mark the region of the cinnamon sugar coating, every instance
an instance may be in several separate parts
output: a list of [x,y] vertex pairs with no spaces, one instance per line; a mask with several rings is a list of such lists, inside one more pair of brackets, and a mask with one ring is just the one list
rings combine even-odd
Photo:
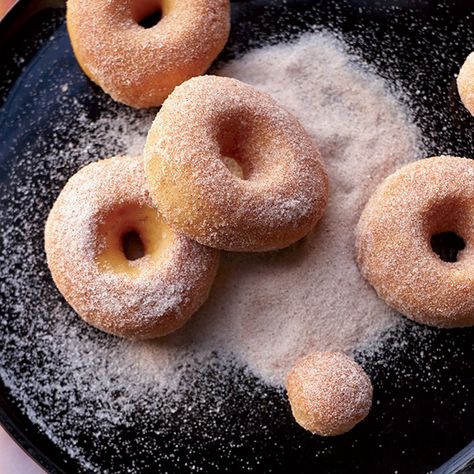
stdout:
[[[361,215],[356,234],[357,259],[361,273],[375,289],[380,297],[402,314],[420,323],[448,328],[474,325],[474,160],[463,158],[443,156],[424,159],[405,166],[384,180],[370,199]],[[447,232],[456,234],[464,240],[465,248],[457,253],[457,262],[444,262],[431,246],[432,236]]]
[[474,52],[468,56],[463,65],[459,73],[457,80],[458,90],[462,101],[467,109],[474,115]]
[[341,352],[314,352],[298,360],[288,374],[286,388],[292,411],[296,421],[304,428],[315,434],[326,436],[340,435],[350,430],[368,415],[372,404],[373,389],[370,379],[361,366]]
[[[75,55],[85,74],[115,100],[134,107],[150,107],[160,105],[177,85],[194,76],[204,73],[226,44],[230,28],[230,9],[229,0],[67,0],[67,27]],[[161,18],[157,24],[147,29],[139,25],[140,21],[157,10],[161,10]]]
[[[318,151],[297,119],[279,105],[269,96],[237,80],[223,77],[204,76],[189,80],[177,88],[164,103],[149,132],[144,152],[146,173],[152,198],[169,225],[205,245],[232,251],[261,251],[283,248],[305,236],[321,218],[327,202],[328,194],[327,175]],[[243,172],[243,179],[230,171],[224,162],[227,157],[237,162]]]
[[[148,339],[164,335],[181,327],[206,299],[218,267],[218,252],[205,247],[171,230],[163,223],[153,207],[146,188],[142,157],[115,157],[87,165],[71,178],[62,190],[48,216],[45,231],[45,246],[48,264],[54,281],[66,300],[86,322],[108,333],[134,339]],[[128,261],[120,244],[121,236],[132,230],[139,232],[145,245],[143,257]]]

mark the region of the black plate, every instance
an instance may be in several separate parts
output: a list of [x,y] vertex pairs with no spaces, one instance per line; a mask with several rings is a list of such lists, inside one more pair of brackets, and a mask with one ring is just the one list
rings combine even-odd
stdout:
[[[377,402],[369,418],[348,435],[327,440],[309,435],[294,424],[282,391],[266,387],[240,367],[230,379],[215,364],[201,373],[187,396],[195,397],[201,380],[214,380],[226,407],[218,413],[209,411],[208,400],[197,407],[202,423],[179,430],[180,408],[172,419],[164,420],[170,429],[155,433],[152,420],[148,428],[148,450],[144,450],[131,427],[117,426],[113,432],[97,433],[93,440],[87,430],[76,441],[94,463],[101,462],[101,472],[184,472],[193,470],[231,472],[238,470],[266,472],[284,469],[294,472],[381,472],[418,473],[430,471],[450,459],[474,438],[474,330],[451,331],[425,330],[422,351],[410,328],[413,323],[406,323],[403,349],[392,346],[389,333],[385,351],[390,354],[391,365],[364,359],[374,383]],[[453,81],[460,64],[474,44],[474,6],[471,1],[392,0],[272,1],[233,2],[232,34],[222,60],[248,48],[257,41],[266,40],[284,31],[295,35],[312,25],[327,26],[341,33],[353,49],[384,76],[397,82],[405,91],[432,155],[443,153],[472,156],[474,121],[460,104]],[[34,225],[28,235],[18,233],[13,241],[0,235],[0,263],[8,261],[22,245],[34,246],[37,257],[36,264],[43,283],[41,294],[31,294],[27,288],[14,288],[7,277],[2,280],[0,299],[2,328],[18,315],[17,300],[34,305],[35,297],[59,301],[45,266],[42,244],[42,225],[49,207],[63,182],[49,169],[29,180],[28,169],[11,174],[18,157],[27,152],[41,161],[48,151],[48,134],[58,134],[57,123],[65,145],[74,138],[68,131],[74,129],[75,117],[52,91],[56,90],[58,78],[69,77],[68,98],[78,97],[92,119],[108,108],[120,108],[86,80],[73,58],[64,25],[64,9],[46,1],[21,1],[0,25],[2,75],[0,79],[0,181],[2,188],[0,207],[4,212],[12,200],[27,187],[32,198],[48,201],[30,216]],[[88,470],[59,448],[30,418],[20,400],[0,383],[0,421],[22,446],[50,472],[84,472]],[[20,371],[34,362],[23,354],[14,367],[5,367],[9,348],[8,330],[0,330],[0,368]],[[441,469],[445,472],[459,472],[474,460],[474,447],[470,447]],[[2,230],[15,223],[15,214],[2,212]],[[48,196],[40,195],[46,181],[52,190]],[[393,55],[380,54],[382,48],[389,48]],[[18,337],[30,338],[27,327]],[[76,167],[73,162],[67,172],[72,175]]]

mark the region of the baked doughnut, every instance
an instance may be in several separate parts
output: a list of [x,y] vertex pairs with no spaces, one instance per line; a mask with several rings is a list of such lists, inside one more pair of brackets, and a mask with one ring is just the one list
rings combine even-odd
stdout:
[[[202,76],[190,80],[175,89],[162,106],[148,134],[145,149],[145,169],[152,199],[169,225],[205,245],[232,251],[259,251],[283,248],[305,236],[322,216],[328,197],[327,175],[318,152],[298,120],[278,105],[271,97],[235,79],[213,76]],[[240,166],[243,175],[239,176],[228,165],[229,159]]]
[[457,80],[458,90],[462,101],[467,109],[474,115],[474,52],[468,56],[459,73]]
[[[474,161],[469,159],[443,156],[426,159],[409,164],[385,179],[368,202],[361,216],[356,233],[357,258],[361,273],[375,289],[380,297],[402,314],[420,323],[442,327],[458,327],[474,325]],[[446,253],[436,247],[445,239],[450,239],[452,248]]]
[[314,352],[298,360],[289,373],[286,386],[291,409],[296,421],[304,428],[315,434],[330,436],[346,433],[367,416],[371,408],[373,389],[370,379],[361,366],[341,352]]
[[66,300],[86,322],[108,333],[133,339],[147,339],[165,335],[181,327],[207,298],[218,264],[218,251],[205,247],[171,230],[160,218],[153,206],[146,189],[142,157],[115,157],[87,165],[69,180],[57,199],[48,217],[45,230],[45,247],[48,264],[54,281]]
[[[134,107],[150,107],[160,105],[177,85],[194,76],[204,73],[226,44],[230,28],[230,9],[229,0],[67,0],[67,26],[74,53],[85,74],[115,100]],[[149,28],[140,27],[141,20],[160,10],[162,19],[154,26]]]

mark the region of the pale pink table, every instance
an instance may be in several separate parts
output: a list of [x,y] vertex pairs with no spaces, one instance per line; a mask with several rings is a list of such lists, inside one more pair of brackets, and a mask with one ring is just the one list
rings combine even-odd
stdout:
[[22,450],[0,426],[0,474],[45,474],[45,472],[28,456]]

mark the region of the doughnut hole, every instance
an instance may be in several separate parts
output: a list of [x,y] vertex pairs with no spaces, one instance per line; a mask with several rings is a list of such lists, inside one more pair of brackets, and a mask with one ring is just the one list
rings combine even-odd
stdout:
[[463,238],[453,232],[441,232],[443,233],[433,234],[430,241],[432,250],[440,257],[440,259],[446,262],[453,263],[457,261],[458,257],[458,253],[465,248],[465,242]]
[[264,178],[270,178],[269,169],[274,174],[279,167],[275,157],[281,155],[281,149],[277,146],[268,129],[263,125],[263,121],[257,117],[252,117],[243,122],[240,114],[241,110],[234,114],[230,113],[224,117],[220,116],[214,127],[218,130],[216,138],[220,151],[221,160],[233,175],[243,180],[258,180]]
[[165,257],[173,242],[173,231],[159,217],[154,209],[147,206],[125,205],[110,212],[102,219],[98,229],[98,234],[101,238],[100,252],[97,257],[97,262],[102,270],[118,273],[126,273],[132,277],[138,274],[143,264],[159,264]]
[[166,7],[166,1],[154,0],[136,0],[132,2],[132,16],[134,20],[137,24],[143,28],[147,29],[152,28],[157,25],[164,15],[163,9]]
[[132,261],[144,257],[145,253],[145,248],[140,236],[135,230],[128,232],[122,236],[122,245],[123,251],[127,260]]
[[462,256],[462,252],[466,247],[465,237],[468,233],[465,227],[466,217],[463,204],[454,199],[447,199],[435,205],[428,213],[425,225],[431,251],[440,260],[447,263],[457,263]]
[[241,135],[239,141],[239,134],[238,130],[242,132],[243,125],[234,120],[229,117],[226,123],[219,125],[219,132],[217,136],[217,140],[220,150],[220,156],[221,160],[230,172],[236,177],[243,180],[246,180],[251,172],[251,161],[247,159],[244,161],[239,145],[243,135]]
[[301,426],[312,433],[324,436],[334,436],[348,432],[368,415],[372,404],[373,389],[371,381],[362,367],[349,357],[340,352],[314,352],[297,360],[288,375],[286,383],[287,394],[295,421]]

